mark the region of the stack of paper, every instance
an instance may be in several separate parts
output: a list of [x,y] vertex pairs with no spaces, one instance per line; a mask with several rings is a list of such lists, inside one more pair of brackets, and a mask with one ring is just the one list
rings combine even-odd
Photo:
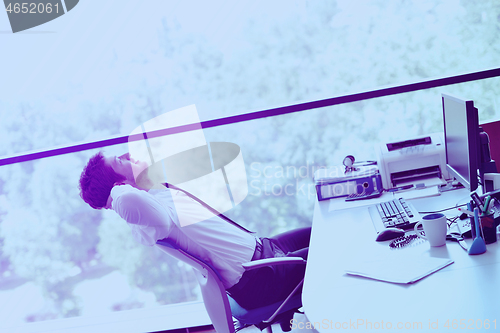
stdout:
[[401,256],[401,252],[394,252],[377,258],[366,258],[352,262],[346,271],[347,274],[359,276],[387,282],[405,284],[410,284],[422,279],[447,266],[455,262],[450,259],[429,257],[420,253],[416,253],[408,252]]

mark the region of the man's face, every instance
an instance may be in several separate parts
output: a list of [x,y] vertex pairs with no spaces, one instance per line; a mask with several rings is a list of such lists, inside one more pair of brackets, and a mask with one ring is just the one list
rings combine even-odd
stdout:
[[134,183],[138,175],[149,166],[146,164],[148,163],[140,161],[136,161],[130,158],[130,154],[127,153],[120,156],[113,156],[105,157],[106,164],[110,165],[114,171],[123,176],[129,181]]

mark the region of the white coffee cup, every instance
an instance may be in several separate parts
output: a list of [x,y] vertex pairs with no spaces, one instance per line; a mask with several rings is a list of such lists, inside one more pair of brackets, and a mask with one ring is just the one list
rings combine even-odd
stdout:
[[[416,234],[420,237],[429,241],[431,247],[437,247],[442,246],[446,244],[447,226],[447,220],[445,215],[441,213],[434,213],[427,215],[423,216],[421,221],[420,221],[414,226],[414,230]],[[423,230],[426,236],[422,235],[422,230],[417,230],[419,225],[423,225]]]

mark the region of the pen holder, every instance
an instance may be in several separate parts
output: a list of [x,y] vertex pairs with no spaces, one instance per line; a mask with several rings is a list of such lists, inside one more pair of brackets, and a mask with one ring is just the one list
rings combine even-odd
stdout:
[[[497,241],[497,235],[496,231],[497,227],[500,222],[500,215],[495,219],[493,214],[489,214],[487,215],[481,215],[479,219],[480,221],[480,227],[481,235],[487,245]],[[475,227],[475,222],[473,218],[471,218],[471,227],[472,237],[474,240],[476,236]]]

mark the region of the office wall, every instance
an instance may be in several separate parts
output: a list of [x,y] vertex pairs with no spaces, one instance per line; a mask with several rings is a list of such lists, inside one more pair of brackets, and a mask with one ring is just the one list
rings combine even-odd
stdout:
[[488,134],[490,142],[490,149],[491,157],[495,162],[498,171],[500,168],[500,121],[492,121],[485,123],[481,123],[483,130]]

